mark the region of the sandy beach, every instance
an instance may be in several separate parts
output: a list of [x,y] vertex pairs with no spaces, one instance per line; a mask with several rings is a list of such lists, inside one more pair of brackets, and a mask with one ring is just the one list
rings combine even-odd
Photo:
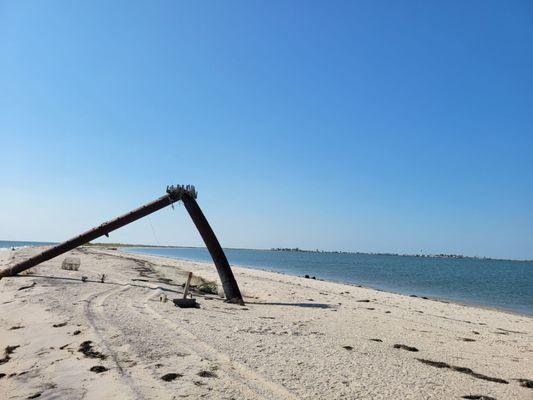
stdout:
[[[116,250],[87,247],[66,254],[82,259],[79,272],[60,269],[64,256],[43,263],[28,274],[0,280],[0,389],[1,399],[178,399],[182,398],[231,399],[533,399],[533,391],[526,380],[533,379],[533,318],[510,313],[379,291],[367,288],[236,267],[234,271],[245,298],[245,307],[226,303],[217,295],[195,293],[200,309],[179,309],[171,301],[160,302],[162,292],[172,299],[181,295],[188,270],[206,280],[218,280],[214,265],[123,253]],[[37,252],[39,247],[0,252],[0,268]]]

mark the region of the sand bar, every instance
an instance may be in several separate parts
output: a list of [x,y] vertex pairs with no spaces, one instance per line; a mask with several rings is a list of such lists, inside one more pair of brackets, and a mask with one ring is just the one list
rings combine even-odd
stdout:
[[[468,395],[488,396],[498,399],[532,399],[533,391],[523,379],[533,379],[533,318],[505,312],[394,294],[356,286],[313,280],[270,272],[237,267],[233,268],[247,304],[243,307],[224,303],[217,295],[197,295],[200,309],[178,309],[170,302],[159,302],[161,292],[170,299],[180,296],[187,270],[207,280],[217,280],[213,265],[95,248],[83,248],[64,255],[82,258],[79,271],[67,271],[59,268],[64,257],[53,259],[32,270],[32,274],[2,279],[0,285],[0,391],[6,399],[40,398],[97,399],[108,398],[129,399],[459,399]],[[38,248],[26,248],[15,251],[0,251],[0,268],[35,253]],[[104,284],[99,281],[103,272],[106,276]]]

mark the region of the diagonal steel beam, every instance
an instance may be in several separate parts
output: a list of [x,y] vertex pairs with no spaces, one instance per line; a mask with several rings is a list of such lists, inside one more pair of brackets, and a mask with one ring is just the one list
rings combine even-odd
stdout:
[[19,273],[76,248],[111,232],[161,209],[180,200],[184,201],[185,206],[199,231],[213,259],[221,280],[227,301],[240,304],[244,304],[238,285],[234,277],[226,257],[214,233],[196,201],[197,193],[194,186],[188,185],[167,186],[167,194],[128,213],[106,222],[94,228],[46,250],[26,260],[0,271],[0,278],[15,275]]
[[200,234],[215,264],[228,302],[244,305],[243,299],[237,283],[225,254],[219,242],[202,211],[194,198],[187,194],[183,194],[182,200],[189,214]]

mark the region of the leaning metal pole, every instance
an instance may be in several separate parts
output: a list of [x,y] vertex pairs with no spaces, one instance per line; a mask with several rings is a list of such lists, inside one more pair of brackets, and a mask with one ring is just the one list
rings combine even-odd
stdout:
[[8,276],[12,276],[53,258],[91,241],[101,236],[107,235],[111,232],[121,227],[137,220],[169,205],[179,200],[180,198],[169,193],[126,214],[104,223],[94,228],[57,245],[46,250],[30,258],[0,272],[0,278]]
[[182,199],[187,209],[205,242],[212,256],[221,280],[227,300],[236,303],[243,304],[242,296],[227,260],[220,245],[201,210],[195,200],[197,193],[194,186],[187,185],[167,186],[167,194],[128,213],[104,223],[99,226],[46,250],[26,260],[0,271],[0,278],[15,275],[91,241],[101,236],[106,235],[115,230],[161,209]]
[[202,211],[196,201],[195,198],[186,193],[182,196],[182,200],[190,216],[197,228],[211,256],[216,267],[228,302],[244,305],[243,299],[237,283],[225,254],[219,242]]

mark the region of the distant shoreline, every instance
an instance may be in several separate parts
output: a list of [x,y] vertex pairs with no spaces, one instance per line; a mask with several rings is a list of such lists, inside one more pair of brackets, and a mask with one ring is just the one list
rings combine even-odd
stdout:
[[[471,256],[456,254],[408,254],[400,253],[378,252],[345,251],[327,250],[314,250],[295,248],[252,248],[230,247],[224,247],[224,249],[233,250],[273,251],[278,252],[294,252],[324,254],[368,255],[371,256],[386,256],[409,257],[435,259],[453,259],[476,260],[496,261],[517,262],[533,262],[533,259],[520,259],[498,258],[478,256]],[[82,246],[97,247],[104,247],[129,248],[133,247],[144,248],[177,248],[206,249],[202,246],[159,245],[138,244],[120,243],[109,243],[98,242],[85,244]],[[37,243],[41,245],[53,245],[60,242],[32,241],[16,241],[0,240],[0,243],[4,242],[23,243]]]
[[[342,251],[311,250],[296,248],[272,248],[268,249],[252,248],[228,247],[224,247],[224,249],[233,250],[271,251],[276,252],[294,252],[324,254],[337,254],[358,255],[381,256],[415,257],[418,258],[443,259],[463,259],[495,261],[524,262],[533,262],[533,260],[523,259],[515,259],[497,258],[448,254],[409,254],[395,253]],[[180,248],[203,249],[207,247],[201,246],[160,245],[133,244],[113,243],[89,243],[84,246],[109,247],[127,247],[150,248]]]

